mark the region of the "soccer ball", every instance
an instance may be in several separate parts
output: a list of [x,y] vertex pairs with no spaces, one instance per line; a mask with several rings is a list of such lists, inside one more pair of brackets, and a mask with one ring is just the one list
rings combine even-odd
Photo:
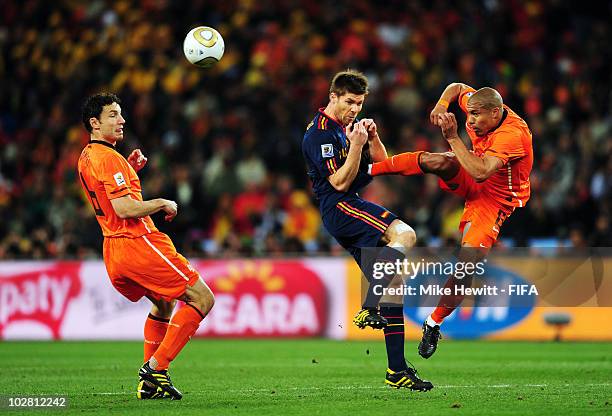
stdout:
[[184,55],[189,62],[197,66],[205,68],[210,67],[220,60],[224,53],[224,40],[217,30],[210,27],[200,26],[189,31],[184,40],[183,47]]

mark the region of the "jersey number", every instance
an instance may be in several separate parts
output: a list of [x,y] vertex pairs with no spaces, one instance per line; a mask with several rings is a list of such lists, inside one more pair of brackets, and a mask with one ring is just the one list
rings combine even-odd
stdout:
[[507,214],[502,210],[501,209],[498,211],[498,215],[495,224],[499,230],[501,227],[503,223],[507,218]]
[[101,208],[95,192],[91,190],[90,190],[81,173],[79,173],[82,182],[90,198],[91,203],[94,209],[96,216],[106,216]]

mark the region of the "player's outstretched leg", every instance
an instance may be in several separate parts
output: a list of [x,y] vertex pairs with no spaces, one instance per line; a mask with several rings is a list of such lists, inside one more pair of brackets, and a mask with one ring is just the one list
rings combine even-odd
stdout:
[[374,163],[369,166],[369,173],[373,176],[396,174],[405,176],[418,175],[426,173],[432,173],[438,176],[444,180],[449,180],[456,176],[459,171],[460,166],[452,152],[440,153],[433,153],[418,151],[402,153],[391,157],[383,161]]
[[192,286],[187,286],[185,293],[180,299],[186,302],[184,306],[175,313],[170,322],[168,330],[162,342],[151,358],[139,369],[139,375],[142,379],[155,385],[171,395],[173,399],[178,400],[182,398],[181,392],[174,387],[168,375],[167,370],[170,363],[176,357],[196,331],[200,324],[214,304],[214,296],[206,284],[200,279]]

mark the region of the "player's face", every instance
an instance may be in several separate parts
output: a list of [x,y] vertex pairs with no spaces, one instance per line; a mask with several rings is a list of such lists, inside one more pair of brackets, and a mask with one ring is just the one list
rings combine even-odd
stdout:
[[121,114],[121,109],[120,105],[116,103],[112,103],[103,107],[103,110],[100,116],[99,123],[101,136],[106,140],[113,142],[120,141],[123,139],[123,128],[125,121]]
[[474,131],[477,136],[484,136],[492,129],[496,127],[500,119],[500,113],[498,108],[490,109],[485,108],[479,104],[472,104],[468,102],[467,107],[468,114],[467,123]]
[[365,95],[358,95],[350,93],[346,93],[340,96],[332,93],[330,97],[335,109],[334,116],[345,126],[346,126],[352,123],[360,112],[362,108],[365,99]]

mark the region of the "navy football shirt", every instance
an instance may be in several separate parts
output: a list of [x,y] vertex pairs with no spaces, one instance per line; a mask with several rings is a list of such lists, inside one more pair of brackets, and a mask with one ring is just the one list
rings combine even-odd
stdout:
[[327,177],[336,172],[346,161],[350,144],[347,138],[343,127],[335,120],[324,113],[320,108],[317,114],[309,125],[303,139],[302,149],[308,170],[307,174],[312,181],[314,192],[319,201],[321,212],[333,207],[347,195],[353,196],[361,189],[371,182],[372,178],[367,172],[368,165],[371,161],[367,144],[363,148],[359,170],[347,192],[338,192],[329,182]]

